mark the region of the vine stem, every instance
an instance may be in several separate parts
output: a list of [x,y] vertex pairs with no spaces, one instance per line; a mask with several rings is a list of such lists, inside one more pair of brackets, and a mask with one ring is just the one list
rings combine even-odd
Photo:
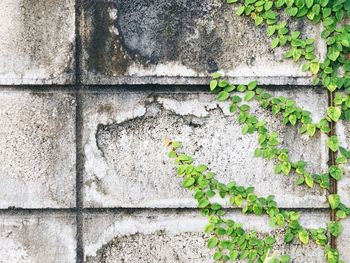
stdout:
[[[330,177],[330,188],[329,190],[330,194],[337,194],[337,181],[332,177]],[[329,166],[336,165],[336,157],[337,153],[332,151],[333,150],[329,149]],[[334,101],[334,93],[330,91],[328,91],[328,105],[331,106],[335,106]],[[330,137],[334,135],[335,135],[335,127],[336,123],[332,120],[330,123],[330,131],[328,135]],[[334,249],[336,249],[336,237],[331,234],[330,237],[330,246]],[[335,209],[331,209],[331,213],[330,218],[331,216],[331,221],[336,221],[336,213]]]

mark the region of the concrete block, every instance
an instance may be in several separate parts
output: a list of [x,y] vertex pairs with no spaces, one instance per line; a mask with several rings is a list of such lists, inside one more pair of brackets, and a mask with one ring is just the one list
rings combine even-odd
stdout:
[[[86,207],[197,207],[192,194],[181,187],[181,179],[176,177],[173,161],[167,157],[163,142],[164,138],[169,138],[183,142],[185,152],[194,156],[197,164],[204,163],[217,173],[220,180],[227,183],[233,181],[246,186],[255,186],[258,195],[275,194],[278,204],[282,207],[327,207],[326,192],[316,187],[315,189],[295,185],[296,175],[288,177],[274,174],[274,162],[253,157],[253,153],[258,144],[256,135],[241,135],[241,128],[236,121],[237,116],[230,114],[226,104],[217,104],[214,96],[204,93],[179,93],[135,92],[96,93],[92,91],[85,94],[82,100],[83,122],[83,148],[85,156],[84,173],[84,203]],[[273,130],[279,132],[283,145],[289,147],[293,161],[304,159],[309,162],[310,171],[317,172],[327,170],[328,153],[325,144],[325,138],[320,136],[310,139],[305,136],[298,136],[296,127],[285,127],[277,117],[272,117],[270,113],[255,106],[253,110],[259,118],[267,120]],[[296,99],[300,105],[311,111],[315,120],[324,116],[327,102],[326,94],[317,92],[312,89],[304,90],[293,89],[284,91],[275,91],[276,94]]]
[[[107,262],[111,263],[124,262],[136,263],[151,262],[183,263],[188,262],[194,263],[207,262],[212,262],[213,250],[209,250],[206,243],[208,236],[203,232],[204,226],[208,223],[207,218],[200,216],[198,211],[156,211],[138,211],[119,213],[89,213],[84,216],[84,240],[85,262],[90,263]],[[318,263],[325,262],[323,249],[311,243],[307,247],[296,242],[288,246],[283,244],[283,231],[269,228],[267,217],[260,217],[243,215],[232,211],[226,216],[244,224],[246,231],[257,231],[261,237],[271,233],[276,237],[277,242],[273,250],[280,254],[288,253],[294,262],[307,262]],[[324,227],[329,215],[319,212],[305,212],[301,218],[301,223],[306,227]]]
[[[125,84],[129,83],[198,84],[207,84],[210,73],[219,70],[236,82],[244,82],[248,80],[257,79],[264,84],[311,84],[311,76],[301,72],[301,65],[292,61],[286,61],[283,57],[284,52],[281,48],[276,51],[271,49],[271,40],[266,35],[266,27],[256,28],[253,21],[249,18],[238,17],[235,13],[237,5],[231,6],[220,0],[204,0],[146,1],[107,0],[109,1],[88,0],[84,8],[82,22],[83,27],[81,31],[83,40],[83,79],[86,84]],[[317,53],[320,58],[325,56],[325,44],[320,41],[320,28],[313,26],[305,21],[300,20],[291,24],[292,30],[302,30],[303,35],[317,39]]]
[[46,207],[55,208],[75,206],[75,95],[64,92],[60,93],[33,92],[25,90],[17,91],[13,89],[3,89],[0,93],[0,145],[0,177],[2,188],[0,192],[0,208],[14,207],[31,208],[41,208]]
[[21,84],[60,84],[73,83],[74,75],[74,53],[75,31],[75,15],[74,0],[64,0],[60,1],[48,0],[39,0],[35,1],[23,0],[2,0],[0,4],[0,84],[4,85]]
[[56,214],[40,213],[36,215],[22,214],[0,214],[0,263],[71,263],[75,262],[76,254],[75,250],[76,246],[75,234],[76,236],[75,216],[67,214]]
[[[344,175],[342,179],[338,183],[338,192],[341,196],[341,198],[342,202],[346,204],[348,206],[350,206],[350,164],[349,162],[343,166],[344,171]],[[341,122],[337,122],[336,127],[336,131],[339,137],[341,144],[341,146],[347,148],[345,149],[350,149],[350,122],[347,122],[343,121]]]
[[339,250],[341,257],[341,259],[345,262],[350,262],[350,252],[349,248],[350,236],[350,219],[348,218],[346,219],[341,221],[343,226],[343,231],[341,235],[337,238],[337,249]]

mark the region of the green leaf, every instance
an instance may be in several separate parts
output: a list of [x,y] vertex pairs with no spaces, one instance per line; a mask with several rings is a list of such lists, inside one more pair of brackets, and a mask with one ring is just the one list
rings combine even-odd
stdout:
[[[212,78],[216,79],[221,77],[221,73],[217,72],[216,72],[212,74]],[[237,1],[238,0],[236,0],[236,1]]]
[[334,152],[336,152],[338,150],[339,146],[339,142],[338,137],[334,135],[334,136],[329,137],[327,140],[327,146]]
[[314,75],[315,75],[319,72],[320,64],[317,62],[311,62],[310,65],[310,69],[313,74]]
[[253,81],[249,83],[248,86],[248,90],[254,90],[255,89],[257,85],[257,81]]
[[305,230],[303,230],[299,232],[298,235],[300,241],[304,244],[308,244],[309,240],[309,233]]
[[286,263],[290,261],[290,256],[288,255],[283,255],[283,257],[282,255],[280,259],[281,263]]
[[245,101],[249,101],[250,100],[255,96],[255,92],[251,90],[248,90],[245,95],[244,98]]
[[297,117],[293,114],[291,115],[290,115],[288,119],[289,119],[290,123],[294,126],[295,125],[297,121]]
[[331,166],[329,172],[330,170],[330,175],[335,179],[338,181],[342,178],[343,174],[343,170],[340,168],[336,166]]
[[332,209],[336,209],[339,205],[340,203],[340,199],[339,195],[335,194],[332,194],[328,196],[328,200],[330,205]]
[[237,9],[236,14],[239,16],[243,14],[245,10],[245,6],[241,6]]
[[345,211],[341,210],[339,210],[336,212],[336,216],[339,218],[344,219],[346,218],[346,214]]
[[305,3],[308,8],[312,7],[313,3],[313,0],[306,0]]
[[338,121],[341,115],[341,111],[339,107],[335,107],[331,106],[327,108],[327,114],[332,120],[336,122],[337,121]]
[[307,129],[306,127],[307,133],[309,136],[313,136],[314,135],[316,131],[316,127],[315,125],[310,123],[311,124],[307,124]]
[[227,3],[230,4],[236,3],[238,0],[227,0]]
[[219,101],[224,101],[228,99],[230,95],[229,93],[225,91],[222,91],[218,94],[217,99]]
[[236,205],[239,207],[241,207],[242,203],[243,200],[241,195],[236,195],[238,196],[235,196],[234,200]]
[[328,229],[331,234],[336,237],[337,237],[341,234],[343,229],[341,224],[338,222],[333,221],[328,224]]
[[308,185],[311,189],[314,185],[314,181],[312,177],[308,175],[305,176],[305,181],[306,185]]
[[272,46],[272,48],[276,48],[278,45],[280,40],[278,39],[280,38],[276,38],[272,40],[271,48]]
[[232,250],[230,253],[230,259],[233,261],[237,259],[239,254],[237,250]]
[[218,83],[218,81],[216,80],[211,80],[210,83],[210,90],[212,91],[217,87]]
[[189,177],[185,179],[184,178],[183,185],[182,183],[183,187],[188,188],[192,186],[195,182],[195,179],[193,177]]
[[276,239],[275,238],[271,236],[267,236],[264,240],[265,243],[269,245],[274,245],[272,244],[276,243]]
[[213,237],[209,239],[208,242],[208,248],[211,249],[217,246],[218,242],[219,241],[217,237]]
[[294,238],[294,236],[291,232],[287,232],[284,237],[284,243],[290,243]]

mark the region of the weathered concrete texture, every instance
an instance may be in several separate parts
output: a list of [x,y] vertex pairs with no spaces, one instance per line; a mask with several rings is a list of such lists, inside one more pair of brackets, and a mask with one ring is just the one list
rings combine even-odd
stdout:
[[[248,18],[238,17],[235,13],[237,6],[230,6],[219,0],[207,0],[145,1],[109,0],[105,1],[95,0],[88,0],[83,13],[82,23],[84,80],[86,84],[139,83],[179,83],[204,84],[208,82],[207,77],[211,72],[221,70],[237,82],[246,81],[253,78],[259,79],[260,83],[271,84],[300,84],[311,83],[311,78],[301,73],[300,64],[284,60],[282,50],[273,51],[270,46],[271,39],[266,37],[265,28],[256,28],[253,22]],[[320,28],[316,28],[300,20],[291,25],[292,29],[301,31],[306,35],[317,39],[317,52],[320,57],[324,56],[325,52],[324,44],[319,40]]]
[[[85,215],[84,226],[85,235],[84,240],[85,262],[92,263],[106,262],[111,263],[123,262],[134,263],[148,262],[187,263],[213,262],[212,257],[213,251],[208,249],[206,243],[207,235],[203,234],[204,226],[208,223],[207,218],[200,216],[198,211],[156,211],[150,212],[110,213],[93,213]],[[261,237],[271,233],[277,238],[277,243],[274,250],[280,254],[288,253],[292,258],[292,262],[311,262],[318,263],[325,262],[323,250],[314,244],[304,246],[297,243],[287,246],[283,244],[283,231],[269,227],[267,217],[260,217],[243,215],[239,213],[233,212],[226,216],[244,224],[245,229],[249,231],[257,231]],[[325,227],[329,215],[317,212],[305,212],[301,218],[302,224],[307,228]]]
[[38,0],[34,1],[26,0],[1,0],[0,5],[0,84],[51,84],[55,83],[62,84],[73,82],[74,55],[75,21],[74,0],[64,0],[60,1],[50,0]]
[[350,236],[350,219],[348,218],[346,219],[341,221],[341,222],[343,226],[343,232],[337,239],[337,247],[340,253],[341,257],[344,261],[345,262],[350,262],[350,252],[349,248]]
[[76,244],[75,237],[76,233],[75,222],[75,216],[67,214],[58,214],[52,215],[45,213],[41,213],[37,215],[28,215],[18,214],[6,215],[4,214],[0,215],[0,263],[71,263],[75,262],[76,252],[75,253]]
[[[97,93],[90,92],[84,95],[82,102],[83,118],[83,148],[85,156],[84,183],[84,202],[86,207],[197,207],[192,194],[181,187],[181,179],[176,177],[173,161],[167,157],[165,148],[162,143],[165,137],[182,141],[184,146],[184,151],[194,156],[197,164],[204,163],[217,173],[219,179],[225,182],[235,181],[243,185],[256,187],[256,192],[261,195],[275,194],[279,205],[283,207],[327,207],[325,192],[315,188],[311,190],[306,187],[295,186],[295,176],[274,175],[274,162],[252,157],[254,150],[258,145],[256,135],[241,135],[241,128],[236,121],[236,117],[229,113],[226,104],[216,105],[215,96],[201,93],[181,93],[173,94],[145,92]],[[293,160],[306,159],[312,171],[317,172],[327,169],[327,151],[324,137],[317,136],[313,139],[298,135],[296,128],[283,126],[278,117],[272,117],[270,113],[255,107],[253,111],[261,118],[271,124],[271,129],[279,132],[282,139],[282,143],[290,149]],[[303,89],[303,93],[296,89],[274,92],[296,99],[301,106],[312,111],[314,119],[318,119],[325,114],[321,109],[326,109],[327,98],[325,94],[319,94],[314,90]]]
[[48,207],[52,208],[65,207],[73,207],[75,203],[75,96],[68,93],[51,93],[9,90],[0,91],[0,179],[2,187],[0,194],[0,208],[6,208],[11,206],[27,208],[37,208]]
[[[348,206],[350,206],[350,164],[349,162],[343,166],[345,172],[343,178],[338,183],[338,192],[341,196],[341,200]],[[336,131],[339,137],[341,142],[341,146],[347,148],[345,149],[350,149],[350,122],[349,122],[341,121],[343,122],[338,122],[336,125]]]

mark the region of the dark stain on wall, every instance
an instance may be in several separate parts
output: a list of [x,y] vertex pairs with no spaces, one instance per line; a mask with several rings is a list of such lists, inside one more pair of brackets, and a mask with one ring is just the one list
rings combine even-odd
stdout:
[[[195,70],[212,72],[217,70],[218,66],[215,57],[211,54],[221,54],[223,46],[221,37],[217,35],[215,30],[197,29],[196,24],[199,19],[210,20],[217,14],[221,6],[215,0],[188,0],[166,1],[154,0],[146,1],[138,0],[96,1],[91,0],[86,6],[85,22],[91,26],[90,31],[85,37],[87,41],[88,65],[89,70],[108,75],[119,75],[124,73],[132,61],[144,66],[173,61],[177,61],[186,66]],[[191,43],[186,40],[193,35],[197,40]],[[115,15],[110,16],[113,11]]]

